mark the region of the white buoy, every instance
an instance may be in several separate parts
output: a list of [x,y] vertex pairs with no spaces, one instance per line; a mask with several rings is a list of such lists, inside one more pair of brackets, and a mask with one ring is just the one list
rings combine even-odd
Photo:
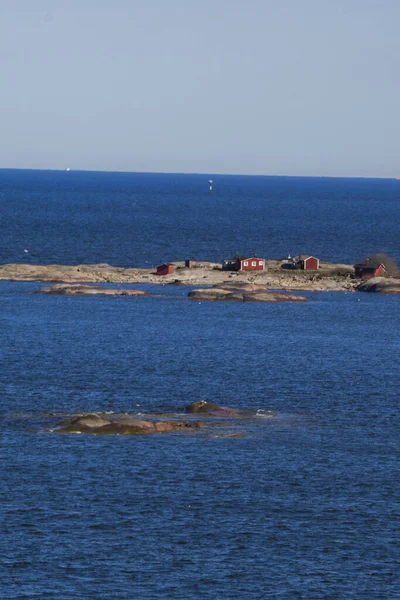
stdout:
[[209,191],[211,192],[213,188],[213,180],[209,180]]

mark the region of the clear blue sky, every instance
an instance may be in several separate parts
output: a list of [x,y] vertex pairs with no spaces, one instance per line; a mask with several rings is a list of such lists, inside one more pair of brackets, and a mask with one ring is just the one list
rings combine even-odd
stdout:
[[43,168],[177,172],[400,177],[399,127],[400,93],[400,0],[0,0],[0,115],[0,167]]

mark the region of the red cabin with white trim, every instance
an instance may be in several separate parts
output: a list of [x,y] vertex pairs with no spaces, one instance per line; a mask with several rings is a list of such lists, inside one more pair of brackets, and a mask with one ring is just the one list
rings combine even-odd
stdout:
[[223,260],[222,265],[222,270],[233,271],[256,271],[265,270],[265,260],[261,258],[254,257],[247,258],[237,255],[231,259],[227,259]]
[[243,258],[239,257],[236,262],[236,271],[259,271],[265,269],[265,260],[257,257]]

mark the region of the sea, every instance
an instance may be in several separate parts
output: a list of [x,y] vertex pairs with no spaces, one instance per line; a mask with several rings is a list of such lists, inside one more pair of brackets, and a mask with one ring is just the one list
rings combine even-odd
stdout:
[[[131,600],[396,600],[400,599],[399,450],[400,299],[397,295],[303,292],[309,302],[276,304],[192,302],[187,297],[190,287],[178,285],[130,285],[153,294],[149,297],[66,297],[35,294],[41,283],[0,282],[0,599],[5,600]],[[400,262],[400,181],[385,179],[358,179],[6,170],[0,171],[0,259],[2,263],[59,264],[105,263],[123,267],[154,267],[159,263],[189,258],[218,262],[237,253],[273,259],[307,252],[325,261],[353,264],[373,252],[382,251]],[[244,419],[205,419],[205,429],[145,436],[113,436],[61,435],[51,431],[66,415],[80,413],[137,413],[148,418],[185,418],[185,406],[198,399],[245,411]]]

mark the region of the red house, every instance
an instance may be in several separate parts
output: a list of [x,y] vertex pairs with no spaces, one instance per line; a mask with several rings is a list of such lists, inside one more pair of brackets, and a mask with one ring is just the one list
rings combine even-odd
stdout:
[[265,260],[255,257],[249,258],[237,258],[237,271],[249,271],[264,270],[265,266]]
[[162,264],[156,267],[156,274],[159,275],[168,275],[174,273],[175,269],[174,265],[170,264]]
[[296,269],[309,270],[318,270],[319,266],[319,259],[312,256],[306,255],[299,255],[293,259]]
[[385,276],[386,270],[384,264],[380,263],[379,260],[372,258],[368,258],[361,262],[354,265],[355,273],[355,277],[365,279],[376,277],[381,277]]
[[245,258],[237,255],[231,259],[224,260],[222,266],[222,270],[241,271],[259,271],[265,269],[265,260],[260,258],[256,257]]

